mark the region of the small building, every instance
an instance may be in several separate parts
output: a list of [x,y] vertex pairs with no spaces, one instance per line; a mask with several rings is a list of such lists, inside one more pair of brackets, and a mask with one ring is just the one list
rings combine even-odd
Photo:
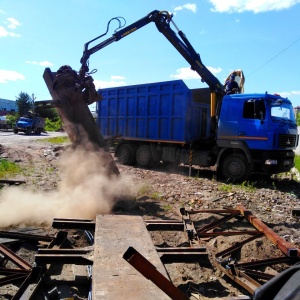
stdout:
[[17,110],[16,101],[4,99],[0,98],[0,116],[3,116],[8,114],[12,112],[16,112]]

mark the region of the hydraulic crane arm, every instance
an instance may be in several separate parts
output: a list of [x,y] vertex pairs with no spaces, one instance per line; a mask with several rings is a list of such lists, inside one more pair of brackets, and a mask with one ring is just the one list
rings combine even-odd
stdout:
[[[106,33],[86,43],[84,47],[83,55],[80,61],[81,63],[81,68],[79,74],[80,77],[84,77],[89,70],[88,66],[88,62],[90,55],[98,51],[116,41],[118,41],[139,29],[152,22],[155,22],[157,28],[169,41],[185,59],[191,66],[191,69],[197,72],[201,78],[202,81],[207,83],[211,91],[212,92],[218,95],[223,95],[224,91],[223,85],[220,82],[202,63],[200,56],[194,49],[183,32],[179,30],[172,20],[173,15],[172,15],[165,11],[154,10],[143,18],[133,23],[132,24],[117,31],[109,38],[90,48],[88,48],[91,43],[107,34],[108,27]],[[178,33],[178,34],[170,28],[170,21],[174,25]],[[116,18],[113,18],[119,21],[119,28],[121,28],[120,21],[120,17]]]

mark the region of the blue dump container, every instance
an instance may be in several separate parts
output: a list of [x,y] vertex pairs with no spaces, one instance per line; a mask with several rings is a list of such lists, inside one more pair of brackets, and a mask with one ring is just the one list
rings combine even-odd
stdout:
[[197,92],[201,89],[193,90],[189,89],[181,79],[172,81],[144,84],[102,89],[99,91],[104,99],[97,103],[98,123],[101,134],[105,137],[120,136],[125,139],[149,141],[172,142],[188,143],[208,136],[209,131],[210,109],[207,89],[200,90],[207,90],[205,94]]

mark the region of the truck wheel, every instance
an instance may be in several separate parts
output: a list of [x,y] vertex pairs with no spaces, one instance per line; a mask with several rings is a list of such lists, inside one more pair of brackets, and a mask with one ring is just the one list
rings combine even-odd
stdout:
[[41,129],[39,128],[34,132],[39,135],[41,134]]
[[25,133],[26,135],[30,135],[31,133],[31,129],[30,128],[26,128],[26,132]]
[[149,145],[142,145],[137,149],[136,156],[136,161],[139,166],[144,168],[151,167],[153,163],[153,157],[152,159],[151,149]]
[[123,144],[119,146],[116,152],[116,156],[119,162],[120,163],[124,165],[131,165],[134,163],[135,157],[134,149],[132,145],[127,144]]
[[244,155],[238,154],[232,154],[228,156],[223,160],[221,168],[222,176],[230,181],[235,182],[242,182],[248,179],[250,175],[250,170],[249,165]]
[[13,129],[13,133],[16,134],[18,134],[18,129]]

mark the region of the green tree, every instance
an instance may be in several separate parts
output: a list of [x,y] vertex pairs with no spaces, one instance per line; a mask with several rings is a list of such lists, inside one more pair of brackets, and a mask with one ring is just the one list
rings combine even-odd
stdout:
[[298,109],[296,115],[296,120],[297,126],[300,126],[300,112],[299,114]]
[[33,106],[34,102],[30,96],[26,93],[22,92],[20,92],[18,96],[17,98],[16,96],[16,103],[18,110],[18,115],[21,116],[26,115],[27,112],[33,110]]

